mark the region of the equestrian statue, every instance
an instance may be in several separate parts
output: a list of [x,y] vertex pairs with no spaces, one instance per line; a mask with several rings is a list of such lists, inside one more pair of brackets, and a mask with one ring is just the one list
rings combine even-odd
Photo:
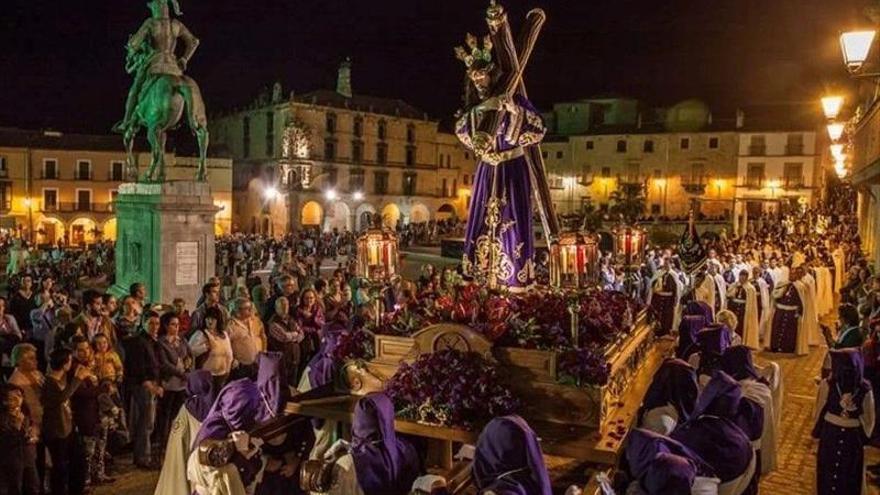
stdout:
[[[165,178],[165,150],[168,130],[177,127],[185,113],[188,126],[197,138],[199,150],[199,162],[196,180],[206,181],[206,155],[209,139],[205,106],[197,82],[184,74],[188,63],[199,45],[199,40],[178,19],[170,17],[169,2],[173,7],[175,15],[181,16],[178,0],[149,0],[147,5],[151,12],[151,17],[144,22],[135,34],[130,37],[127,46],[126,72],[134,75],[134,81],[128,94],[124,118],[112,128],[123,135],[128,158],[128,179],[137,178],[137,165],[133,151],[135,137],[142,128],[146,129],[147,138],[151,149],[151,166],[141,179],[145,182],[163,182]],[[181,55],[177,55],[178,40],[182,41],[183,49]]]

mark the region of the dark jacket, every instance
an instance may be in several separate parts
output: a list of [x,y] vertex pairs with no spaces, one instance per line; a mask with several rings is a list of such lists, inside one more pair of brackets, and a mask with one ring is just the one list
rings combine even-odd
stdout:
[[130,386],[140,385],[147,381],[159,381],[160,377],[160,344],[146,333],[143,332],[125,341],[126,347],[125,351],[126,355],[126,360],[124,365],[125,379],[126,383]]
[[71,398],[71,405],[74,423],[81,435],[90,437],[97,436],[100,423],[99,406],[98,397],[100,393],[100,387],[97,383],[87,380],[81,383]]
[[54,378],[47,376],[44,384],[41,398],[44,411],[42,425],[42,435],[45,440],[62,439],[70,435],[73,430],[73,422],[71,406],[69,401],[81,383],[78,379],[72,378],[63,390]]

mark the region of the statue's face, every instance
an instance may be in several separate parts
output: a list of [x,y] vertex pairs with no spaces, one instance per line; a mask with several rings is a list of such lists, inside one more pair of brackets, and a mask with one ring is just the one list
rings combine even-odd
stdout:
[[492,79],[491,72],[494,66],[490,65],[475,67],[468,71],[468,75],[475,87],[480,98],[483,99],[487,98],[491,89]]

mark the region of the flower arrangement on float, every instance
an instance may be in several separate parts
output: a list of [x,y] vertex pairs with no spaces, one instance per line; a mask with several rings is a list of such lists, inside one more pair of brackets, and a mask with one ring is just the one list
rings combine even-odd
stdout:
[[431,425],[480,429],[493,418],[518,412],[520,401],[502,379],[498,367],[477,353],[448,349],[422,355],[412,364],[403,363],[397,372],[386,384],[385,390],[394,403],[399,417]]

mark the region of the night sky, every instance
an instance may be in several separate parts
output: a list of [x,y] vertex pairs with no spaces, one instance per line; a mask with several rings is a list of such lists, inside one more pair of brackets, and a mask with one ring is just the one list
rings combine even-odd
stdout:
[[[610,94],[639,97],[658,105],[692,97],[703,98],[721,113],[749,103],[812,101],[827,87],[846,85],[836,33],[865,22],[860,15],[861,0],[511,0],[507,2],[515,32],[528,9],[540,5],[549,17],[526,77],[531,97],[543,108],[554,101]],[[427,111],[432,117],[444,119],[454,112],[460,101],[462,70],[451,49],[462,42],[465,32],[485,33],[483,14],[487,0],[180,0],[184,14],[182,20],[203,43],[190,64],[189,72],[200,84],[210,113],[244,105],[278,79],[287,93],[334,87],[337,63],[346,56],[352,56],[354,93],[401,98]],[[29,128],[50,127],[66,131],[105,132],[122,115],[124,96],[131,81],[123,69],[125,41],[148,15],[145,0],[4,0],[0,24],[0,125]]]

